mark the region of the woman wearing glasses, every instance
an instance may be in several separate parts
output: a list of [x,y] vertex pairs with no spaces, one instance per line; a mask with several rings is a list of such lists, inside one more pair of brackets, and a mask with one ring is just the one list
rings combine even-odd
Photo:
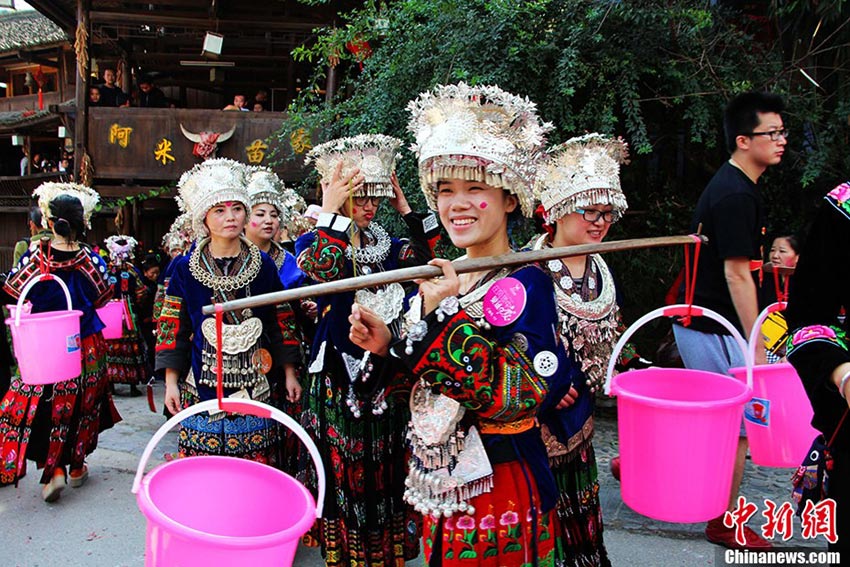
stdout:
[[[606,263],[598,254],[551,260],[542,267],[554,280],[559,314],[559,331],[575,365],[570,369],[572,387],[553,412],[542,419],[542,431],[550,462],[559,490],[557,509],[559,524],[556,564],[578,566],[611,565],[604,545],[595,453],[592,445],[593,427],[594,393],[604,386],[606,368],[617,338],[618,312],[614,282]],[[533,249],[600,243],[604,239],[611,225],[619,219],[628,206],[620,186],[619,169],[629,152],[625,142],[595,133],[572,139],[550,151],[550,156],[539,174],[537,192],[542,205],[546,231],[532,242]]]
[[[406,291],[400,283],[317,298],[319,318],[311,352],[309,387],[305,393],[305,410],[302,421],[322,452],[328,487],[324,513],[311,534],[320,543],[327,566],[397,565],[418,556],[418,526],[410,509],[403,503],[405,465],[404,430],[410,415],[404,403],[395,404],[374,387],[370,379],[372,364],[369,353],[349,341],[347,318],[355,301],[381,313],[382,320],[398,330]],[[322,207],[315,229],[296,241],[297,264],[308,277],[321,283],[425,263],[434,256],[429,239],[439,234],[435,216],[412,213],[393,172],[401,140],[381,135],[364,135],[336,140],[317,146],[307,156],[322,177]],[[392,238],[373,218],[384,197],[403,218],[411,234],[410,241]],[[308,486],[315,487],[315,479],[308,479]]]

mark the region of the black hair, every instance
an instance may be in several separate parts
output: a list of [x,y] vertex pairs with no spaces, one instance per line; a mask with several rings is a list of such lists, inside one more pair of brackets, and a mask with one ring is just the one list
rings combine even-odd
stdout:
[[145,256],[141,263],[143,270],[147,270],[154,267],[161,267],[161,261],[159,255],[152,251],[148,251]]
[[59,235],[67,239],[79,239],[83,237],[85,233],[84,210],[81,201],[72,195],[62,194],[51,200],[49,206],[51,219],[54,223],[54,231]]
[[741,135],[750,134],[760,123],[758,113],[775,113],[779,114],[784,111],[785,107],[783,100],[779,95],[765,92],[746,92],[736,96],[728,103],[723,115],[723,122],[726,145],[729,152],[733,153],[737,148],[736,138]]
[[789,245],[795,253],[799,255],[801,249],[799,240],[797,236],[789,234],[780,234],[775,236],[773,240],[781,238],[787,240]]
[[34,206],[30,208],[28,216],[30,222],[39,227],[41,227],[42,221],[42,213],[40,207]]
[[153,85],[153,78],[149,75],[143,75],[141,76],[140,76],[137,82],[138,85],[144,84],[148,84]]

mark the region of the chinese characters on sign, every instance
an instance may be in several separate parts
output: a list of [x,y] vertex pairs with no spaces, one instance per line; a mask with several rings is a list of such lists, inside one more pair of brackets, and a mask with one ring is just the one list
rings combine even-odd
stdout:
[[171,153],[172,149],[172,142],[166,138],[162,138],[157,144],[154,153],[155,160],[160,162],[162,166],[167,165],[169,160],[173,162],[175,159]]
[[291,145],[294,153],[299,154],[309,151],[312,147],[310,137],[303,128],[301,128],[293,132],[290,136]]
[[248,162],[252,164],[261,164],[265,155],[265,151],[268,147],[261,139],[257,139],[252,142],[253,143],[245,148]]
[[109,134],[109,144],[117,144],[124,149],[128,147],[130,135],[134,129],[130,127],[121,126],[117,123],[113,123],[110,127]]
[[[837,539],[836,526],[836,502],[831,499],[825,499],[815,504],[811,501],[807,502],[801,516],[802,534],[803,539],[814,539],[821,535],[830,543],[835,543]],[[760,514],[767,519],[761,528],[762,535],[766,539],[773,539],[777,536],[781,536],[783,541],[789,540],[793,535],[793,509],[790,503],[786,502],[779,506],[769,499],[764,499],[766,509]],[[744,496],[739,496],[735,510],[725,512],[723,520],[724,525],[728,528],[735,528],[736,541],[743,546],[746,542],[744,532],[744,528],[747,522],[758,510],[758,505],[748,502]]]

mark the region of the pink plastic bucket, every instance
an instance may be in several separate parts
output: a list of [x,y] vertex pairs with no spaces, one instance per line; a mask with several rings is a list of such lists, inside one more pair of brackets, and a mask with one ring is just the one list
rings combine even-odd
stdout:
[[[757,465],[777,467],[798,467],[805,457],[813,439],[820,433],[809,424],[814,413],[801,381],[793,367],[787,363],[753,366],[753,399],[745,406],[744,419],[752,461]],[[761,343],[761,326],[769,314],[784,309],[784,304],[774,303],[763,311],[756,320],[750,336],[750,356],[754,360],[755,350]],[[745,375],[746,369],[741,367],[730,370],[738,378]]]
[[289,475],[271,467],[244,459],[219,456],[202,456],[179,459],[162,464],[143,477],[144,468],[155,447],[167,432],[185,418],[206,411],[219,411],[218,401],[212,400],[187,408],[166,422],[150,441],[141,459],[133,485],[139,508],[147,519],[145,566],[192,567],[247,565],[254,567],[292,565],[299,540],[320,516],[325,490],[324,470],[317,449],[306,433],[292,418],[265,404],[249,400],[222,402],[225,409],[275,419],[294,431],[308,448],[317,470],[319,481],[318,508],[307,489]]
[[[31,385],[51,384],[80,377],[82,361],[81,352],[80,323],[81,311],[73,310],[70,295],[66,285],[60,278],[49,275],[42,275],[29,282],[19,297],[14,316],[5,320],[11,331],[13,345],[22,381]],[[24,307],[25,298],[34,285],[42,281],[54,281],[62,287],[67,303],[67,311],[46,312],[33,314],[27,313]]]
[[97,315],[105,325],[102,331],[103,337],[108,340],[113,339],[118,339],[123,336],[124,302],[121,300],[111,300],[105,305],[97,310]]
[[[654,318],[682,315],[689,306],[676,305],[653,311],[636,321],[619,340],[609,361],[606,393],[617,395],[622,500],[637,513],[662,521],[685,523],[706,521],[721,515],[727,508],[743,406],[751,397],[751,387],[730,377],[709,372],[681,369],[655,368],[624,372],[612,378],[614,366],[621,350],[637,329]],[[692,306],[691,315],[714,318],[732,332],[746,355],[745,341],[729,322],[713,311]]]

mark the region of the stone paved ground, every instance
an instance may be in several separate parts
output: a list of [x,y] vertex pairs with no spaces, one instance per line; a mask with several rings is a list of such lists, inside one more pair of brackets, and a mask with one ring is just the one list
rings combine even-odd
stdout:
[[[18,488],[8,487],[0,490],[0,520],[2,527],[0,547],[4,552],[2,565],[36,566],[60,564],[71,566],[134,566],[142,564],[145,544],[145,519],[138,510],[130,488],[140,455],[156,429],[164,423],[164,417],[149,411],[144,398],[131,398],[118,395],[115,402],[125,420],[101,436],[98,448],[88,461],[92,471],[89,483],[81,489],[66,489],[58,503],[49,505],[41,501],[38,483],[39,474],[33,468]],[[632,511],[621,501],[618,483],[610,475],[609,462],[617,453],[616,420],[612,409],[601,409],[597,418],[596,447],[600,473],[601,497],[606,529],[606,545],[614,564],[635,567],[710,565],[718,564],[718,547],[707,543],[702,536],[703,524],[674,524],[654,521]],[[761,502],[765,496],[781,502],[789,500],[791,470],[761,468],[748,463],[742,492],[749,500]],[[318,551],[301,548],[295,562],[295,567],[321,567],[323,563]],[[176,433],[170,433],[153,454],[152,464],[162,462],[163,454],[176,450]],[[822,539],[814,543],[800,539],[800,525],[796,523],[794,539],[788,544],[825,549]],[[159,384],[156,393],[156,403],[160,411],[163,389]],[[422,566],[419,559],[408,564]]]
[[[610,473],[610,460],[618,454],[616,412],[612,404],[602,404],[610,407],[598,407],[595,419],[596,430],[594,443],[599,469],[600,495],[606,528],[623,529],[631,531],[664,534],[674,537],[702,537],[705,524],[678,524],[652,520],[633,511],[622,501],[618,483]],[[796,505],[791,498],[791,478],[795,469],[764,467],[753,464],[748,458],[740,494],[749,501],[758,504],[759,510],[747,525],[756,530],[765,522],[761,513],[765,508],[763,499],[770,499],[778,505],[788,500],[796,510]],[[784,545],[823,547],[821,540],[816,543],[802,538],[799,520],[795,516],[794,537]],[[687,447],[682,452],[682,458],[687,460]]]

